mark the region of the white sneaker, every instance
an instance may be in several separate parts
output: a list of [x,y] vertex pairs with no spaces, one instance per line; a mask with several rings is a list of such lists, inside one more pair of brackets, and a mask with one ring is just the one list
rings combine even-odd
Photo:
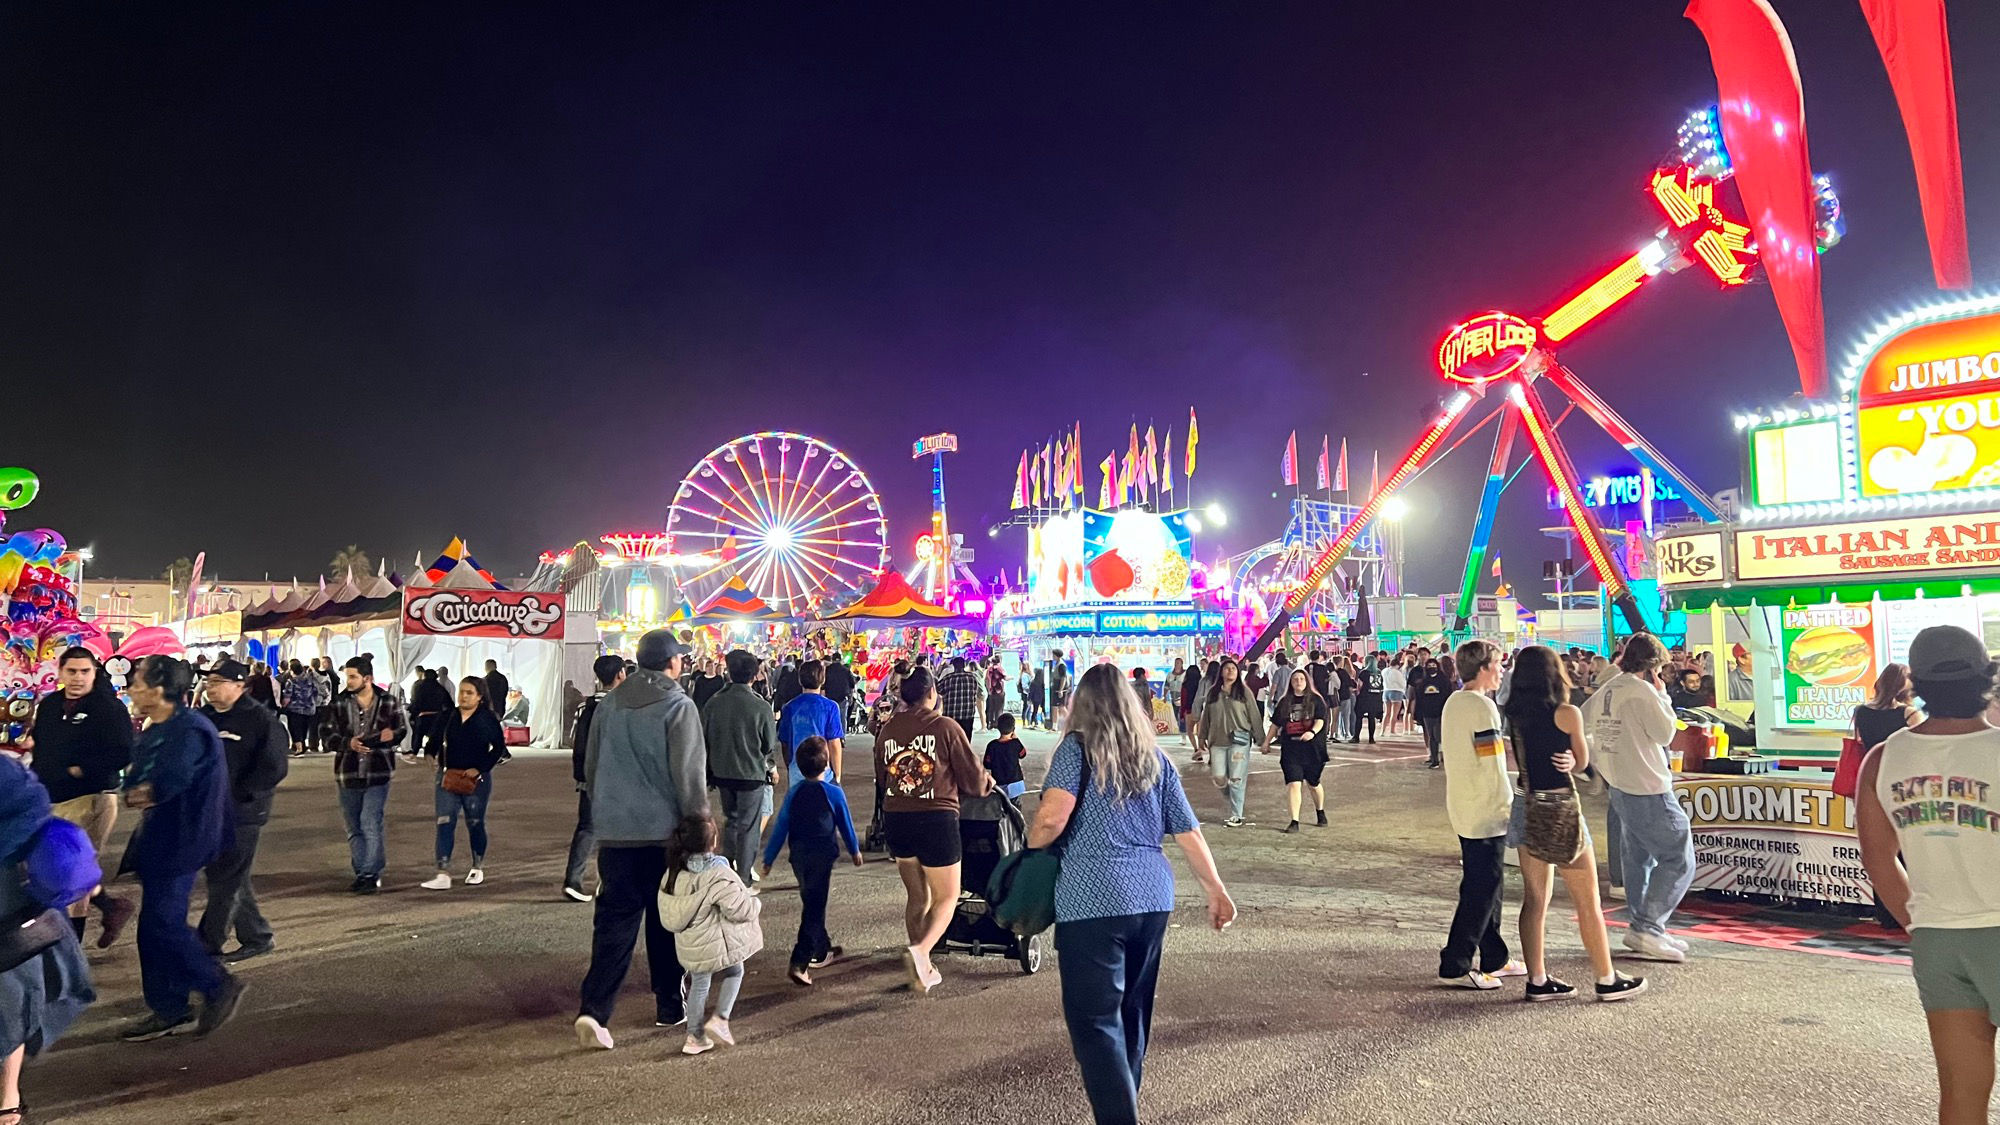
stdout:
[[420,888],[434,890],[447,890],[452,886],[452,878],[448,873],[440,871],[432,878],[421,883]]
[[483,869],[478,867],[474,867],[469,870],[465,879],[466,885],[479,885],[483,883],[485,878]]
[[574,1024],[574,1030],[580,1046],[589,1049],[609,1050],[613,1048],[613,1039],[608,1029],[592,1017],[585,1015],[577,1018]]
[[1670,934],[1667,934],[1662,937],[1666,942],[1685,953],[1691,948],[1688,942]]
[[1484,991],[1502,988],[1501,982],[1494,976],[1475,970],[1459,977],[1444,979],[1444,983],[1453,987]]
[[713,1049],[714,1045],[712,1042],[700,1041],[690,1036],[686,1038],[681,1049],[682,1054],[691,1056],[701,1054]]
[[1499,970],[1490,974],[1495,978],[1525,977],[1529,975],[1526,963],[1518,959],[1511,959]]
[[1685,962],[1686,953],[1658,935],[1628,931],[1623,942],[1625,948],[1637,958],[1672,963]]
[[736,1042],[728,1020],[714,1017],[707,1022],[703,1030],[705,1035],[725,1045],[734,1046]]

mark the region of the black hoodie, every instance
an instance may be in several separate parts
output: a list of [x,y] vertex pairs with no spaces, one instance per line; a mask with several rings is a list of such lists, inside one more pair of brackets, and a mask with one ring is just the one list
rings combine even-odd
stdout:
[[[34,747],[32,768],[48,792],[52,804],[119,789],[121,773],[130,763],[135,734],[130,713],[110,689],[107,681],[100,679],[92,692],[72,702],[59,690],[45,697],[38,706],[33,727]],[[75,766],[80,776],[69,772]]]

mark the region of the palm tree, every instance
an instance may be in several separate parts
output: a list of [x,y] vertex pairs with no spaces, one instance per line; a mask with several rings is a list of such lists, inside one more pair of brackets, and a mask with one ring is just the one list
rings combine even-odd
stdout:
[[194,562],[185,556],[181,556],[176,559],[162,572],[161,577],[169,586],[177,589],[191,577]]
[[336,553],[329,565],[327,573],[328,580],[337,581],[344,580],[350,573],[360,577],[367,577],[372,573],[373,563],[368,554],[355,545],[350,545]]

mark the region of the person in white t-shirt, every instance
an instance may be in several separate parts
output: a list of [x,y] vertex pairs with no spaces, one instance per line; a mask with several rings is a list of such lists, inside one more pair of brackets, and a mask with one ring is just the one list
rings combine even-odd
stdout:
[[1864,861],[1878,898],[1909,931],[1913,973],[1929,1029],[1939,1077],[1941,1125],[1984,1125],[1994,1083],[1996,1022],[2000,1022],[2000,856],[2000,733],[1985,716],[1997,669],[1980,638],[1954,625],[1922,629],[1910,644],[1908,664],[1913,687],[1928,718],[1919,725],[1893,733],[1864,759],[1858,782],[1857,826]]
[[1488,641],[1471,640],[1457,648],[1455,659],[1463,688],[1451,694],[1443,706],[1440,740],[1445,772],[1448,815],[1460,844],[1463,870],[1458,902],[1440,958],[1439,977],[1452,984],[1481,991],[1501,988],[1501,977],[1526,975],[1525,963],[1511,958],[1500,927],[1504,890],[1504,856],[1514,793],[1507,771],[1501,713],[1488,695],[1500,685],[1499,649]]
[[1675,717],[1659,675],[1668,653],[1652,634],[1640,633],[1629,637],[1619,658],[1619,674],[1602,680],[1583,710],[1595,766],[1607,784],[1629,919],[1624,945],[1635,957],[1677,963],[1686,959],[1687,945],[1667,932],[1667,923],[1691,886],[1694,870],[1694,853],[1690,822],[1675,796],[1666,748],[1675,734]]

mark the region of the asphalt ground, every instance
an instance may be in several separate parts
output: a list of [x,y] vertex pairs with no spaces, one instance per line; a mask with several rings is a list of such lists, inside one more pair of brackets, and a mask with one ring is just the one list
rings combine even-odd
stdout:
[[[783,973],[799,907],[783,862],[764,887],[766,951],[752,960],[733,1024],[740,1045],[683,1058],[680,1030],[653,1029],[643,956],[637,957],[613,1026],[615,1051],[579,1051],[570,1029],[589,946],[591,909],[557,894],[575,806],[566,757],[535,753],[507,765],[495,780],[487,884],[431,893],[416,886],[433,872],[429,771],[405,767],[391,790],[387,884],[377,897],[354,897],[328,759],[296,759],[263,842],[256,885],[280,949],[239,969],[252,988],[236,1021],[213,1037],[126,1045],[116,1035],[143,1011],[133,939],[91,955],[100,1001],[55,1049],[29,1065],[24,1094],[36,1121],[427,1125],[438,1122],[943,1122],[1088,1120],[1059,1010],[1059,958],[1033,977],[1003,958],[939,955],[945,984],[926,998],[909,993],[900,964],[902,890],[891,863],[837,867],[828,924],[850,955],[799,989]],[[1626,964],[1652,981],[1650,992],[1628,1003],[1523,1004],[1519,981],[1494,994],[1442,989],[1433,976],[1459,873],[1439,773],[1426,770],[1416,741],[1396,738],[1373,747],[1338,746],[1328,780],[1333,825],[1288,836],[1276,757],[1258,759],[1249,788],[1254,827],[1222,829],[1223,799],[1199,774],[1187,786],[1241,914],[1228,932],[1207,930],[1200,895],[1173,847],[1181,898],[1167,942],[1142,1102],[1147,1121],[1456,1123],[1933,1121],[1934,1087],[1920,1010],[1906,968],[1699,940],[1687,965]],[[1550,925],[1551,971],[1588,988],[1589,971],[1560,891]],[[873,805],[865,736],[849,749],[849,798],[861,820]],[[1038,779],[1055,738],[1031,731],[1029,778]],[[1509,940],[1519,879],[1510,876]]]

